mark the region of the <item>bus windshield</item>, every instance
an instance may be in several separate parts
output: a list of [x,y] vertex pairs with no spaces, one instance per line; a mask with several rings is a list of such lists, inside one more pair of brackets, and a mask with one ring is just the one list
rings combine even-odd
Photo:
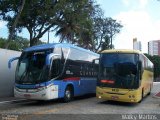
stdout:
[[16,76],[15,74],[16,79],[16,83],[27,84],[35,84],[46,81],[48,80],[49,70],[49,69],[45,64],[46,56],[51,53],[52,50],[44,50],[46,51],[42,50],[44,51],[38,51],[26,52],[22,53],[22,54],[19,60],[16,71]]
[[138,56],[137,54],[125,53],[102,53],[100,57],[100,71],[98,84],[101,86],[106,87],[123,88],[130,88],[132,89],[137,87],[138,85],[138,80],[137,75],[138,77],[137,70],[137,66]]

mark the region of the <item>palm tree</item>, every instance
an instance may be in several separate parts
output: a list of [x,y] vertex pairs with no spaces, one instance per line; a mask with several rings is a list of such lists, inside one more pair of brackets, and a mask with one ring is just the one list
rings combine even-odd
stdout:
[[90,33],[87,31],[88,25],[87,25],[90,18],[90,12],[93,10],[91,9],[92,3],[89,2],[89,0],[81,0],[83,1],[78,1],[71,3],[68,4],[64,9],[63,13],[64,13],[63,17],[57,26],[56,31],[56,36],[60,36],[60,42],[66,42],[79,45],[80,46],[85,47],[83,46],[88,46],[88,38]]
[[60,38],[59,42],[63,43],[62,42],[72,43],[72,44],[76,43],[76,37],[75,39],[76,33],[77,35],[80,28],[78,25],[79,24],[77,24],[71,20],[70,21],[66,19],[67,20],[60,23],[59,24],[56,29],[57,29],[56,34],[56,36],[60,36]]

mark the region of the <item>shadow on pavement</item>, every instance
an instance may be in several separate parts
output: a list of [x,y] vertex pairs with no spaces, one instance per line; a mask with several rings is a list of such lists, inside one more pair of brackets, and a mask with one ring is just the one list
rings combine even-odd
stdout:
[[[66,104],[68,103],[63,102],[63,99],[56,99],[54,100],[46,100],[48,101],[42,100],[28,100],[28,102],[24,103],[26,102],[22,103],[24,107],[25,106],[40,106],[49,105],[64,104],[62,103]],[[83,100],[93,98],[91,97],[95,97],[95,94],[86,94],[86,95],[74,97],[72,101],[68,102],[70,103],[71,102]]]

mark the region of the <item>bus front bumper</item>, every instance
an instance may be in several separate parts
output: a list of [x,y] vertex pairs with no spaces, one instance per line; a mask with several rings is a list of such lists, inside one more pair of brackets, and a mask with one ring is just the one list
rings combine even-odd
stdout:
[[114,94],[106,92],[107,91],[107,87],[106,89],[104,88],[97,87],[96,90],[96,97],[100,99],[109,100],[116,101],[125,102],[136,103],[140,101],[141,100],[141,96],[137,93],[140,92],[138,90],[130,91],[125,94],[118,94],[114,93]]
[[32,99],[35,100],[46,100],[57,99],[58,97],[58,85],[51,85],[53,86],[46,87],[39,89],[20,89],[15,87],[14,90],[14,96],[18,98]]

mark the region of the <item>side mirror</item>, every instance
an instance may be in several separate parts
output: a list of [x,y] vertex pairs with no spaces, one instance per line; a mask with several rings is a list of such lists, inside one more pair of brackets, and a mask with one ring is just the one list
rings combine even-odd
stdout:
[[11,68],[11,64],[14,60],[18,60],[20,58],[18,57],[13,57],[15,58],[11,58],[8,62],[8,68],[10,69]]
[[56,54],[52,53],[48,55],[47,54],[46,61],[46,65],[50,65],[51,63],[52,58],[55,56],[62,56],[60,54]]

